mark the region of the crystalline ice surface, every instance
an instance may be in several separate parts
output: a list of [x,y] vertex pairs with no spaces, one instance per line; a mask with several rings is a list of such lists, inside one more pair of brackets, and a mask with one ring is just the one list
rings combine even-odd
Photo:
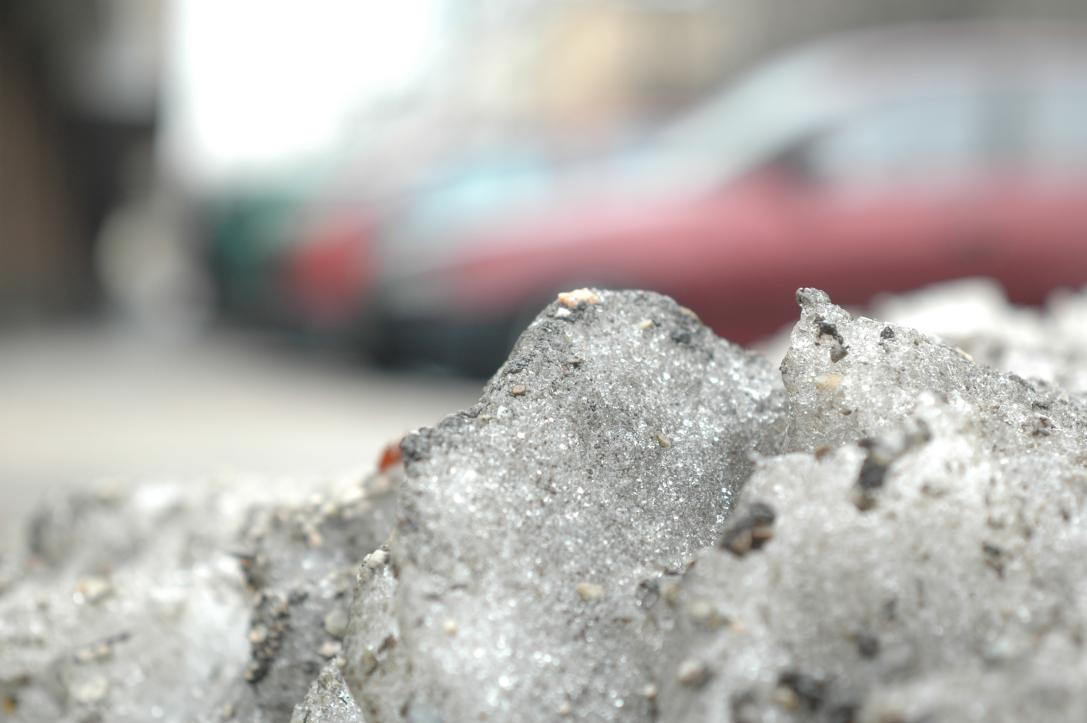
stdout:
[[[663,571],[680,569],[693,553],[717,539],[737,490],[750,473],[754,456],[778,451],[782,417],[780,380],[765,360],[715,337],[690,313],[664,297],[646,292],[600,292],[553,304],[523,334],[509,360],[487,386],[478,405],[404,441],[407,477],[401,492],[401,517],[391,559],[400,577],[396,594],[398,635],[392,650],[367,676],[349,679],[359,699],[388,704],[388,688],[370,682],[383,678],[381,665],[409,661],[404,700],[395,705],[421,720],[552,720],[561,714],[581,720],[648,720],[651,706],[639,693],[650,680],[650,650],[641,607]],[[347,649],[349,664],[372,650]]]
[[[756,504],[774,510],[770,536],[757,550],[707,549],[684,579],[672,605],[657,611],[662,624],[673,629],[658,669],[662,718],[675,721],[975,721],[1024,719],[1081,720],[1087,694],[1075,670],[1083,671],[1082,639],[1087,603],[1087,409],[1058,389],[978,366],[961,352],[908,329],[849,315],[816,290],[799,292],[802,313],[782,368],[790,410],[788,447],[796,452],[764,461],[743,490],[734,519]],[[695,663],[706,671],[700,686],[683,683],[681,671]]]
[[313,487],[274,491],[267,485],[147,485],[121,494],[83,494],[40,515],[30,527],[28,555],[0,558],[0,706],[12,720],[407,722],[601,720],[736,723],[817,721],[831,723],[1081,722],[1087,718],[1087,406],[1087,295],[1056,297],[1044,312],[1010,308],[990,287],[973,285],[878,306],[939,336],[850,314],[812,288],[798,292],[801,312],[779,372],[763,359],[715,337],[688,311],[656,293],[583,290],[562,295],[531,324],[476,405],[404,440],[405,468],[335,493]]

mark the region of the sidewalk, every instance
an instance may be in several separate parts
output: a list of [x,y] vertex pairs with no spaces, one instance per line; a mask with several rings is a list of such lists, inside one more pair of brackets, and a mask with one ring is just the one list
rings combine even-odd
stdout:
[[180,478],[237,471],[279,477],[337,475],[371,467],[384,444],[410,429],[435,422],[446,414],[471,404],[479,396],[479,382],[389,375],[275,345],[261,339],[215,335],[196,341],[153,345],[102,328],[79,328],[0,336],[0,549],[10,544],[21,527],[17,521],[48,491],[104,481],[127,481],[155,477]]

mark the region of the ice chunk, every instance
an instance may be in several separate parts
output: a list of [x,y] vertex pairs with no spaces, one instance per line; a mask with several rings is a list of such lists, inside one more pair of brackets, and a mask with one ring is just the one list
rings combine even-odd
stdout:
[[[147,484],[133,489],[112,488],[77,494],[48,506],[29,524],[28,555],[17,563],[8,562],[0,595],[0,700],[6,720],[21,721],[285,721],[328,659],[339,653],[338,641],[325,622],[331,612],[348,608],[358,559],[387,536],[392,523],[391,495],[360,488],[357,480],[335,488],[292,480],[278,483],[265,479],[211,479],[179,484]],[[314,502],[304,491],[321,493]]]
[[1087,394],[1087,293],[1056,292],[1043,309],[1013,306],[1008,302],[999,286],[991,281],[975,279],[940,286],[904,295],[882,299],[874,305],[873,312],[881,318],[931,334],[948,344],[964,350],[979,363],[1027,378],[1036,378],[1056,385],[1073,394]]
[[[401,492],[401,517],[389,564],[398,576],[394,625],[378,618],[383,633],[346,649],[348,682],[366,712],[383,711],[372,720],[552,720],[561,715],[580,720],[649,720],[652,704],[642,693],[652,672],[651,633],[644,628],[643,604],[652,597],[662,571],[680,569],[694,552],[719,537],[736,493],[751,472],[753,456],[777,452],[784,415],[779,379],[765,360],[715,337],[694,315],[663,296],[644,292],[593,291],[552,304],[528,328],[475,407],[404,440],[407,480]],[[350,639],[362,641],[368,620],[355,618],[361,634]]]
[[1047,424],[1061,427],[1066,431],[1053,439],[1066,439],[1071,429],[1083,424],[1077,412],[1070,412],[1068,393],[1045,383],[1027,381],[1016,375],[1004,375],[980,366],[967,354],[911,329],[851,315],[831,302],[824,292],[804,288],[796,294],[803,312],[791,335],[791,345],[781,367],[790,402],[788,449],[813,451],[822,447],[834,447],[896,428],[911,415],[921,394],[927,391],[975,407],[977,423],[994,433],[1006,426],[1038,430],[1038,436],[1048,436]]
[[354,700],[342,676],[337,661],[325,666],[308,691],[303,702],[296,707],[290,719],[291,723],[365,723],[365,719]]
[[[530,326],[477,405],[403,441],[406,465],[338,488],[246,482],[157,485],[80,494],[48,509],[31,523],[27,555],[0,556],[0,711],[13,721],[309,721],[345,723],[574,720],[870,723],[1046,720],[1081,723],[1087,713],[1087,654],[1087,404],[1076,386],[1084,377],[1085,297],[1068,296],[1041,313],[1005,310],[989,292],[978,294],[974,317],[992,322],[976,334],[946,325],[940,340],[897,324],[852,316],[814,289],[799,291],[801,312],[779,375],[762,359],[716,338],[688,311],[653,293],[582,290],[564,295]],[[1042,375],[1032,381],[996,368]]]
[[[1058,390],[981,367],[957,351],[911,330],[847,314],[820,292],[805,289],[798,295],[804,309],[783,368],[790,406],[789,444],[800,452],[764,461],[746,486],[720,547],[704,552],[658,612],[658,626],[669,631],[655,677],[662,721],[846,721],[1081,720],[1087,695],[1072,671],[1084,670],[1082,632],[1087,622],[1087,409]],[[1065,663],[1055,664],[1054,650],[1063,651]],[[694,686],[688,671],[702,671]],[[1048,671],[1064,668],[1047,683]]]
[[[395,511],[393,488],[401,472],[396,468],[368,479],[364,485],[321,495],[310,501],[295,501],[253,510],[238,545],[247,585],[253,594],[248,636],[251,657],[243,676],[247,685],[239,686],[231,704],[238,718],[245,721],[259,714],[273,721],[286,720],[327,661],[338,656],[345,635],[359,560],[382,544],[392,530]],[[330,681],[327,675],[322,676],[321,690],[326,690]]]
[[239,681],[246,655],[247,598],[237,566],[227,551],[249,505],[260,499],[256,488],[211,483],[190,485],[148,484],[135,490],[109,489],[81,493],[46,507],[29,526],[29,551],[12,586],[0,596],[0,698],[7,721],[191,721]]

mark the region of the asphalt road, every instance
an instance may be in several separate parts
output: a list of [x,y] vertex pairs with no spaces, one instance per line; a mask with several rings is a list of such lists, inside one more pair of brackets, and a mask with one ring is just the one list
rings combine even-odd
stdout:
[[45,494],[103,482],[136,482],[149,479],[184,479],[211,474],[250,474],[307,478],[360,473],[372,467],[382,447],[406,431],[436,422],[444,415],[473,403],[481,383],[454,379],[383,374],[333,358],[283,347],[261,338],[220,333],[186,341],[142,340],[115,329],[78,327],[0,335],[0,550],[12,542],[28,512]]

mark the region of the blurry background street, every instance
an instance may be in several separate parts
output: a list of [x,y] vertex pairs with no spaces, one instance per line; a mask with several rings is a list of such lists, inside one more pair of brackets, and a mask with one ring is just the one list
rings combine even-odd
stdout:
[[116,328],[75,326],[67,328],[20,332],[5,337],[0,362],[0,530],[3,544],[10,541],[16,522],[42,494],[91,484],[130,483],[145,479],[179,480],[225,474],[242,474],[313,481],[372,471],[385,444],[397,441],[399,435],[473,403],[479,395],[479,382],[442,378],[422,378],[363,370],[341,361],[287,352],[265,339],[213,334],[167,346],[147,344]]
[[845,305],[962,277],[992,278],[1015,303],[1040,304],[1054,290],[1087,285],[1087,6],[1077,0],[719,0],[400,0],[383,3],[348,0],[0,0],[0,525],[9,540],[16,518],[47,490],[103,479],[212,474],[227,468],[257,474],[318,476],[368,468],[384,442],[468,404],[529,319],[558,291],[585,285],[650,288],[677,297],[724,337],[749,344],[795,318],[794,288],[817,285]]

